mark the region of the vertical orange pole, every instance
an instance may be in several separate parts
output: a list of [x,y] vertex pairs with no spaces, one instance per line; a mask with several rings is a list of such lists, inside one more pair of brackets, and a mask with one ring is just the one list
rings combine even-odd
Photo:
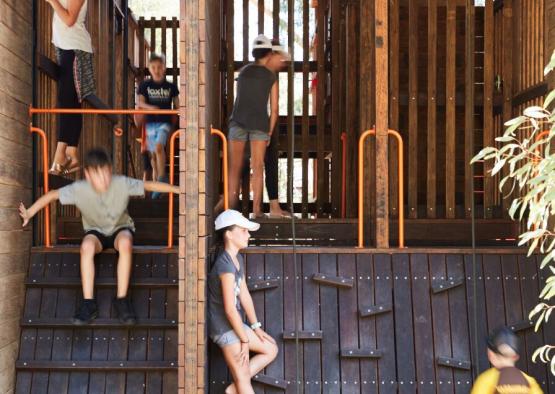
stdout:
[[[43,180],[44,194],[47,194],[49,191],[49,181],[48,172],[49,168],[48,161],[48,150],[47,137],[45,131],[39,128],[34,127],[30,123],[30,132],[39,134],[42,142],[43,168]],[[50,225],[50,209],[49,205],[46,205],[45,210],[45,217],[44,221],[45,231],[45,244],[47,248],[51,248]]]
[[396,130],[388,130],[388,134],[393,135],[397,139],[398,145],[398,200],[399,208],[398,210],[399,214],[398,226],[399,248],[404,248],[404,182],[404,172],[403,165],[404,167],[403,156],[403,141],[401,136]]
[[223,190],[224,196],[224,208],[225,210],[229,209],[228,188],[228,155],[227,140],[224,134],[220,130],[216,129],[211,126],[211,135],[216,135],[220,138],[222,142],[223,158],[223,184],[224,192]]
[[366,131],[359,137],[358,156],[358,247],[361,248],[363,247],[363,221],[364,216],[363,209],[364,189],[363,185],[364,177],[363,154],[364,142],[366,138],[370,135],[375,135],[375,129],[371,129]]
[[341,207],[341,214],[342,218],[346,218],[346,150],[347,134],[343,131],[341,135],[342,147],[342,174]]
[[[174,167],[175,159],[174,161],[175,141],[176,137],[178,136],[181,130],[177,130],[172,133],[170,140],[170,146],[169,175],[169,179],[170,185],[174,185]],[[171,248],[173,245],[173,209],[174,205],[173,194],[171,191],[169,194],[168,223],[168,248]]]

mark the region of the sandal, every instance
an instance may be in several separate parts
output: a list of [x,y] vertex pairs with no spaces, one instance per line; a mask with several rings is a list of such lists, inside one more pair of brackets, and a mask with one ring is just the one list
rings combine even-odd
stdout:
[[49,174],[58,176],[67,175],[74,173],[80,170],[79,163],[77,160],[72,162],[71,158],[67,157],[66,163],[62,164],[54,162],[52,166],[48,172]]

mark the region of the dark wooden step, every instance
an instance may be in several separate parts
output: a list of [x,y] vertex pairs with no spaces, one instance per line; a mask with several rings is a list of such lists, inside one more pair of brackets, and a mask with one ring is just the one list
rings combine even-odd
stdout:
[[[26,287],[38,287],[47,288],[49,287],[60,288],[74,287],[81,288],[81,282],[79,278],[63,277],[52,278],[28,278],[25,282]],[[169,287],[174,287],[178,286],[177,279],[155,278],[132,278],[130,285],[134,287],[164,288]],[[115,278],[97,278],[95,280],[95,287],[115,287],[117,283]]]
[[177,328],[177,320],[157,319],[138,319],[136,324],[132,326],[128,326],[124,325],[116,319],[108,319],[98,318],[89,324],[80,326],[81,325],[74,325],[70,318],[64,319],[27,318],[23,317],[20,322],[21,327],[30,328],[70,328],[74,329],[81,328],[87,329],[96,328],[105,328],[138,329],[152,328],[157,329],[166,329]]
[[22,370],[45,371],[123,371],[172,371],[177,370],[177,361],[129,361],[125,360],[119,361],[108,360],[98,361],[34,361],[18,360],[16,363],[16,370]]

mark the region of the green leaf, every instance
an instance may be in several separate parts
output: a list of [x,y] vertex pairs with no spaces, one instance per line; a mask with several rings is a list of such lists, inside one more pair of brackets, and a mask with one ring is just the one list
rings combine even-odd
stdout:
[[502,159],[497,162],[494,167],[491,171],[491,176],[495,175],[496,173],[500,171],[505,164],[506,163],[506,159]]
[[555,98],[555,90],[552,90],[546,97],[543,104],[543,108],[546,109],[547,109],[549,105]]

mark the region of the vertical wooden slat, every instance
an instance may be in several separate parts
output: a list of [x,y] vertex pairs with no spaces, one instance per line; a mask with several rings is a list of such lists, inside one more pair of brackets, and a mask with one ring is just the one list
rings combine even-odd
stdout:
[[292,124],[294,121],[294,62],[295,59],[294,54],[294,0],[287,0],[287,13],[288,17],[287,21],[288,41],[289,52],[291,56],[292,60],[288,69],[288,81],[287,90],[288,94],[287,105],[287,133],[288,137],[287,164],[287,200],[288,206],[291,202],[292,192],[292,182],[294,154],[293,149],[294,126]]
[[[332,182],[332,215],[338,218],[341,214],[340,206],[341,208],[342,184],[341,179],[342,163],[340,134],[343,132],[341,120],[342,113],[341,104],[342,80],[340,48],[341,48],[341,28],[342,14],[340,1],[331,1],[330,5],[331,11],[331,86],[331,119],[332,139],[331,143],[332,147],[332,160],[331,177],[337,182]],[[350,141],[351,144],[355,142]]]
[[[390,59],[389,66],[389,77],[390,95],[389,106],[390,110],[389,115],[389,127],[394,130],[401,132],[399,129],[399,61],[400,41],[399,37],[400,33],[399,4],[399,0],[391,0],[389,7],[389,55]],[[397,150],[399,148],[395,139],[389,138],[389,179],[390,215],[393,217],[398,217],[398,211],[405,208],[398,206],[398,182],[401,182],[398,178],[398,167]]]
[[376,81],[375,86],[376,96],[375,100],[376,110],[376,246],[379,248],[385,248],[389,247],[389,214],[388,205],[389,201],[388,188],[388,98],[388,0],[380,0],[375,2],[375,61]]
[[446,58],[446,134],[445,155],[446,173],[445,178],[446,192],[445,196],[446,212],[446,218],[455,218],[455,135],[456,131],[455,116],[455,82],[456,66],[455,62],[456,58],[456,7],[455,0],[447,0],[447,9]]
[[[358,89],[359,103],[358,101],[359,129],[361,133],[375,126],[375,94],[374,41],[374,36],[375,32],[374,25],[374,0],[360,0],[359,36],[358,45],[359,59],[358,63],[359,67]],[[375,136],[367,137],[364,147],[364,152],[363,165],[365,169],[365,174],[363,186],[365,194],[363,203],[364,217],[364,232],[366,239],[370,240],[373,227],[373,220],[375,217],[375,192],[376,182],[375,151],[376,141]]]
[[[494,144],[493,131],[493,89],[494,77],[493,62],[494,18],[493,1],[487,1],[485,8],[484,31],[484,119],[483,142],[483,146],[491,146]],[[492,217],[494,183],[489,175],[491,168],[491,162],[487,160],[484,164],[484,213],[486,218]]]
[[264,24],[265,8],[265,4],[264,0],[258,0],[258,34],[264,34]]
[[178,51],[177,30],[178,30],[178,21],[176,17],[173,17],[172,20],[172,52],[173,58],[172,65],[173,69],[172,73],[173,83],[177,83],[178,70],[179,66]]
[[[249,59],[249,44],[250,46],[249,37],[249,0],[243,0],[243,29],[242,33],[243,53],[243,63],[246,64]],[[249,212],[250,194],[250,169],[246,169],[244,168],[242,172],[241,193],[242,212],[247,216]],[[243,164],[244,166],[248,166],[251,160],[246,160]]]
[[[503,106],[502,123],[504,123],[513,117],[512,108],[513,80],[513,64],[514,60],[513,55],[513,47],[514,43],[513,38],[513,0],[504,0],[502,29],[503,33],[502,38],[503,55],[501,60],[502,64],[503,96]],[[501,200],[504,216],[508,218],[508,212],[511,202],[511,198],[502,198]]]
[[[545,63],[544,56],[545,30],[546,24],[544,21],[547,19],[544,19],[545,9],[545,0],[539,0],[538,3],[538,7],[536,23],[538,27],[538,37],[536,41],[538,46],[538,53],[536,57],[537,58],[538,66],[537,70],[538,70],[537,82],[539,83],[544,79],[543,70]],[[553,22],[551,19],[550,28]],[[541,100],[541,101],[543,105],[543,100]]]
[[161,22],[161,51],[164,56],[167,57],[167,37],[166,33],[167,25],[166,17],[162,17]]
[[417,218],[418,198],[418,0],[410,0],[409,5],[409,89],[408,93],[409,107],[409,116],[408,167],[408,214],[409,218]]
[[324,51],[325,43],[325,0],[320,0],[320,4],[316,9],[317,25],[317,29],[319,36],[317,40],[316,54],[318,82],[316,98],[317,102],[317,111],[316,117],[317,127],[317,191],[316,207],[318,217],[322,217],[323,213],[323,203],[325,202],[328,191],[324,191],[325,179],[325,163],[324,158],[325,138],[325,128],[326,124],[325,115],[325,101],[326,89],[325,84],[326,80],[325,61],[325,55]]
[[150,41],[151,53],[157,51],[156,48],[156,19],[155,17],[151,17],[150,24],[150,35],[151,39]]
[[475,20],[474,0],[466,0],[465,56],[465,122],[464,141],[465,189],[465,197],[464,201],[465,211],[465,217],[470,219],[472,212],[472,186],[474,181],[473,174],[470,162],[474,152],[474,107],[474,67],[475,47],[474,43],[475,37],[475,30],[474,26]]
[[302,84],[303,88],[302,93],[303,94],[302,99],[302,217],[304,218],[308,216],[308,155],[309,133],[308,101],[309,97],[308,79],[309,75],[309,0],[303,0],[303,63]]
[[273,13],[272,17],[273,25],[272,32],[273,30],[273,38],[279,38],[279,27],[280,19],[279,15],[280,9],[280,0],[273,0]]
[[428,0],[428,93],[427,130],[427,203],[426,216],[429,218],[435,218],[437,213],[436,201],[437,189],[437,168],[436,163],[437,153],[436,148],[437,140],[436,136],[437,124],[437,63],[437,0]]

